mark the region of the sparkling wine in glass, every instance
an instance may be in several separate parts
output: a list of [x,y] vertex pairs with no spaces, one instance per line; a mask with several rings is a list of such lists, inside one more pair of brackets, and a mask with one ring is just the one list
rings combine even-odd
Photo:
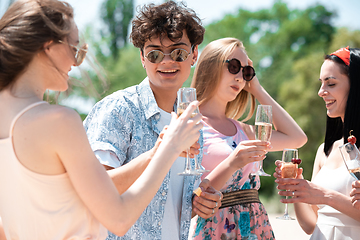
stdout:
[[356,145],[354,145],[348,142],[348,143],[345,144],[339,147],[339,148],[345,164],[349,172],[356,180],[360,180],[360,153]]
[[[270,105],[258,105],[255,120],[255,138],[259,140],[266,141],[270,141],[272,130],[272,106]],[[259,161],[259,169],[256,173],[257,175],[262,176],[271,176],[263,170],[263,161]]]
[[[295,178],[297,177],[298,165],[292,160],[294,159],[298,159],[298,150],[296,149],[284,149],[283,152],[282,158],[281,173],[281,177],[284,178]],[[289,204],[285,203],[285,211],[283,216],[279,217],[277,217],[277,219],[288,220],[294,220],[296,219],[289,216],[288,211],[288,205]]]
[[[177,93],[177,115],[180,116],[190,104],[192,102],[196,100],[196,89],[194,88],[180,88]],[[186,157],[185,170],[182,172],[178,174],[181,175],[199,175],[207,171],[198,162],[196,157],[194,158],[195,168],[195,170],[191,165],[189,154],[190,149],[188,147]],[[193,117],[200,112],[198,108],[191,114],[191,117]]]

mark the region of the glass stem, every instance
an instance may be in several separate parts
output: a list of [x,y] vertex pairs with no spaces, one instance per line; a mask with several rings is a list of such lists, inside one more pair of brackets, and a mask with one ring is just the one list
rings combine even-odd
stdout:
[[259,169],[262,170],[263,169],[262,165],[263,167],[263,160],[259,162]]
[[189,154],[190,150],[188,147],[186,157],[186,164],[185,169],[186,171],[190,171],[190,163],[191,165],[190,160]]
[[[285,215],[288,215],[288,204],[286,202],[285,207]],[[286,195],[286,200],[288,198]]]

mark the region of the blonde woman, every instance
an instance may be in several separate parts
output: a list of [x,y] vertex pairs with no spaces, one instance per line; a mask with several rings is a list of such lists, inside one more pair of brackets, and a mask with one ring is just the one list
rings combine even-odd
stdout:
[[[223,192],[224,196],[221,208],[213,217],[207,219],[197,218],[193,234],[193,239],[242,239],[246,236],[250,239],[275,239],[265,208],[259,200],[257,191],[260,187],[260,177],[254,174],[259,166],[256,162],[264,159],[267,151],[279,151],[285,148],[298,148],[306,143],[307,137],[301,129],[291,117],[266,91],[260,84],[257,78],[251,61],[248,57],[241,41],[234,38],[224,38],[209,43],[202,52],[195,70],[192,86],[196,88],[204,125],[204,147],[203,166],[211,172],[203,177],[208,178],[214,188]],[[274,130],[272,132],[271,143],[255,140],[255,126],[238,121],[250,103],[250,111],[245,120],[251,117],[255,108],[255,97],[262,105],[272,105]],[[231,201],[234,197],[237,201]]]

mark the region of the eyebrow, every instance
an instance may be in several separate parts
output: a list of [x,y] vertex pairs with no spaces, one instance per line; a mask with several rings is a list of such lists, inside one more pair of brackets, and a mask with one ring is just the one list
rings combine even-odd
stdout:
[[[326,81],[330,79],[336,79],[336,77],[330,76],[331,77],[327,77],[323,80]],[[320,81],[321,81],[321,78],[317,79]]]
[[[164,48],[168,48],[180,46],[187,46],[189,45],[183,42],[178,42],[180,43],[175,43],[170,45]],[[150,48],[156,48],[165,47],[161,45],[149,44],[151,45],[146,46],[145,49]]]

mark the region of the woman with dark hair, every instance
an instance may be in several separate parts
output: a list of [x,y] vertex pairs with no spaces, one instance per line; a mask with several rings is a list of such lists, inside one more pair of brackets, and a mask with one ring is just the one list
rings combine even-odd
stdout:
[[[260,177],[254,173],[259,169],[258,161],[264,160],[267,151],[278,151],[284,148],[298,148],[306,143],[307,137],[301,129],[291,117],[266,91],[261,85],[255,74],[256,73],[241,41],[235,38],[223,38],[211,42],[203,49],[194,73],[192,84],[196,89],[200,106],[200,111],[203,115],[204,153],[202,165],[211,172],[202,176],[209,180],[212,186],[223,193],[224,197],[221,203],[221,209],[213,216],[209,218],[198,217],[194,226],[193,239],[275,239],[274,234],[265,209],[258,196],[258,190],[260,186]],[[244,122],[252,116],[255,106],[255,98],[262,104],[272,106],[274,130],[271,130],[271,148],[269,143],[255,139],[255,126]],[[250,104],[250,111],[244,121],[238,121],[245,111]]]
[[151,160],[142,174],[127,191],[119,189],[123,194],[119,194],[114,184],[92,151],[80,117],[75,111],[62,106],[51,105],[43,101],[45,90],[64,91],[68,88],[68,73],[72,67],[81,65],[87,50],[87,45],[79,46],[78,30],[73,19],[73,9],[66,2],[55,0],[18,0],[12,4],[0,20],[0,110],[2,114],[0,120],[0,215],[7,239],[47,239],[105,239],[107,235],[106,228],[122,236],[136,221],[154,196],[173,163],[182,151],[198,140],[200,135],[199,131],[202,127],[200,114],[189,120],[192,112],[196,109],[197,104],[193,103],[178,119],[173,112],[170,125],[163,137],[147,155]]
[[[350,197],[351,185],[354,180],[348,171],[343,161],[339,148],[343,144],[348,142],[350,132],[356,137],[360,137],[360,116],[359,112],[360,102],[359,94],[360,88],[360,49],[350,48],[342,48],[331,54],[326,56],[320,72],[320,79],[321,85],[318,95],[325,100],[327,111],[327,120],[325,141],[318,149],[315,160],[311,182],[303,179],[302,168],[298,170],[297,179],[281,179],[281,161],[276,161],[277,170],[274,174],[279,189],[289,191],[279,191],[280,196],[292,196],[292,198],[282,199],[282,203],[293,203],[298,221],[303,230],[308,234],[312,234],[311,239],[318,240],[329,240],[358,239],[360,232],[360,211],[353,206]],[[359,147],[359,140],[355,143]]]

